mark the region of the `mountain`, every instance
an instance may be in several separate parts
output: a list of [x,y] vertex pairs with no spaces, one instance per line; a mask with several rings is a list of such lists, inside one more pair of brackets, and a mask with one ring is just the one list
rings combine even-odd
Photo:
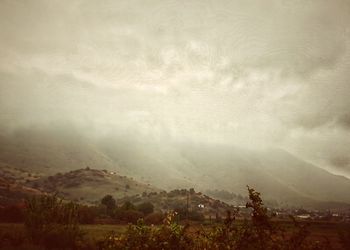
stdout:
[[260,150],[252,150],[236,146],[219,144],[181,142],[169,140],[154,139],[136,134],[132,135],[110,135],[103,137],[95,137],[84,135],[79,131],[52,128],[46,129],[19,130],[11,134],[3,134],[0,139],[0,166],[14,167],[47,175],[88,167],[101,170],[105,169],[116,172],[120,175],[130,176],[143,183],[149,183],[165,190],[193,187],[197,190],[217,189],[246,195],[246,185],[250,185],[261,192],[263,199],[276,200],[282,205],[289,205],[317,207],[326,202],[334,202],[326,204],[350,203],[350,179],[332,174],[281,149],[271,148]]
[[101,143],[101,148],[107,156],[117,161],[120,167],[120,171],[126,171],[131,175],[145,178],[150,182],[165,189],[194,187],[198,190],[215,189],[221,189],[245,195],[247,185],[254,187],[262,193],[264,199],[277,200],[283,205],[291,204],[312,206],[324,201],[334,201],[350,203],[350,180],[342,176],[334,175],[281,149],[270,148],[262,150],[251,150],[229,145],[180,142],[154,143],[138,138],[121,138]]
[[32,171],[45,174],[54,174],[61,171],[68,171],[79,168],[92,167],[102,169],[115,169],[114,162],[106,157],[93,143],[86,138],[80,135],[79,131],[62,128],[37,128],[33,129],[25,129],[17,130],[12,133],[6,133],[0,134],[0,165],[9,166]]
[[247,184],[253,186],[262,193],[264,198],[271,199],[276,199],[283,202],[306,203],[311,200],[327,201],[331,200],[345,202],[350,202],[349,189],[350,191],[350,180],[344,177],[334,175],[324,170],[302,160],[281,149],[267,149],[258,151],[254,151],[226,145],[181,145],[182,153],[184,157],[201,171],[203,176],[207,179],[207,183],[215,184],[215,188],[232,190],[242,194]]

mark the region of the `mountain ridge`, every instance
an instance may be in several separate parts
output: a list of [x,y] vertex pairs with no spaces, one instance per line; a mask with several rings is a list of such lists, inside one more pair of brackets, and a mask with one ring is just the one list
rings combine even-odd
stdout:
[[301,205],[323,202],[350,202],[347,192],[350,188],[350,180],[345,177],[334,175],[281,149],[269,148],[260,151],[247,149],[230,145],[166,141],[161,142],[137,135],[133,136],[108,136],[97,138],[85,136],[78,132],[68,132],[63,129],[31,130],[27,129],[1,136],[0,151],[0,165],[15,167],[48,175],[89,167],[101,170],[106,169],[117,172],[122,175],[131,176],[144,183],[150,183],[162,189],[169,190],[179,188],[188,188],[193,187],[197,190],[216,189],[222,189],[241,194],[245,194],[247,184],[256,188],[268,199],[278,200],[281,204],[286,205],[292,204]]

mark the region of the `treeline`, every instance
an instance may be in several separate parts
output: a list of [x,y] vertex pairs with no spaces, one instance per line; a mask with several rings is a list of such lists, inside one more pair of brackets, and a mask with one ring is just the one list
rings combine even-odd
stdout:
[[[138,198],[136,204],[132,203],[133,197],[126,199],[119,204],[117,202],[112,195],[105,195],[100,201],[99,205],[88,206],[80,204],[76,204],[77,215],[79,224],[120,224],[135,223],[142,218],[146,224],[161,224],[165,217],[164,213],[159,210],[155,211],[155,206],[149,201],[140,202]],[[0,208],[0,222],[7,223],[25,223],[25,215],[27,206],[24,202],[23,204],[12,205]],[[204,215],[198,209],[194,208],[189,210],[184,202],[180,199],[173,203],[167,208],[177,213],[176,214],[176,220],[179,221],[186,219],[194,221],[204,221]],[[166,196],[173,197],[180,196],[178,195],[195,194],[193,189],[188,190],[184,189],[182,190],[174,190],[167,193],[164,190]],[[150,197],[159,195],[158,193],[154,192],[149,194],[145,193],[141,195]]]
[[[127,201],[117,207],[115,199],[110,195],[106,195],[101,201],[101,204],[97,206],[90,206],[78,204],[75,204],[75,207],[79,224],[94,224],[98,223],[103,224],[120,224],[135,223],[138,219],[142,218],[151,224],[157,224],[162,222],[164,215],[159,212],[154,212],[154,205],[149,202],[144,202],[136,206],[132,202]],[[26,214],[28,211],[28,206],[29,202],[25,204],[10,205],[0,208],[0,222],[5,223],[24,223],[26,218]],[[34,198],[30,201],[38,199]],[[56,199],[60,200],[57,196]]]

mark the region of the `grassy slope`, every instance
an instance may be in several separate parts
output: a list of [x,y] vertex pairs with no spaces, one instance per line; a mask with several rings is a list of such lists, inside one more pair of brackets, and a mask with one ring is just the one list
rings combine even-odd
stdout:
[[141,194],[143,192],[155,192],[161,190],[150,185],[139,182],[131,178],[117,174],[117,173],[105,170],[89,169],[80,169],[72,171],[42,178],[28,183],[31,186],[50,193],[57,193],[68,199],[82,202],[83,203],[91,203],[98,202],[105,194],[110,194],[117,198],[120,198],[129,195]]

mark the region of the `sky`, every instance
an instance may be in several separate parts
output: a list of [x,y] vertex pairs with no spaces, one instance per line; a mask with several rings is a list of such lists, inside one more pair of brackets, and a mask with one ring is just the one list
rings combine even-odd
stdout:
[[137,133],[161,140],[175,139],[239,145],[252,148],[279,147],[332,172],[350,177],[350,1],[324,1],[312,0],[278,1],[242,0],[230,1],[198,0],[96,1],[92,0],[48,1],[41,0],[27,1],[0,0],[0,123],[3,128],[14,129],[37,125],[47,125],[65,122],[95,133],[109,133],[113,132]]

